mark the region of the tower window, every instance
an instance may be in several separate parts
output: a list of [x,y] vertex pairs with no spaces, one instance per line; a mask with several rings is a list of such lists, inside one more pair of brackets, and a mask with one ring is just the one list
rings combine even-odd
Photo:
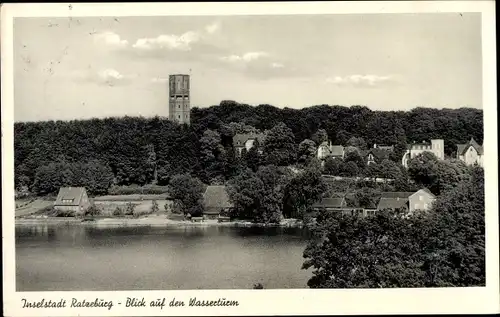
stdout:
[[178,109],[180,109],[180,105],[178,105]]
[[180,119],[180,115],[178,115],[178,119]]

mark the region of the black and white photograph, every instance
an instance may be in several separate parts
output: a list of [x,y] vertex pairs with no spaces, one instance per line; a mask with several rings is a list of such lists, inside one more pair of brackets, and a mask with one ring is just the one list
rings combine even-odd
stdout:
[[[58,4],[60,14],[11,18],[12,122],[4,121],[4,105],[2,101],[2,144],[9,128],[13,152],[1,154],[11,158],[11,208],[3,213],[3,221],[12,224],[12,289],[29,297],[31,293],[140,291],[243,290],[259,294],[274,290],[332,290],[486,288],[487,264],[486,229],[498,230],[496,126],[496,99],[485,98],[485,85],[495,86],[497,82],[484,82],[494,67],[484,68],[484,15],[480,12],[429,12],[336,13],[322,12],[239,14],[191,14],[187,12],[170,15],[99,14],[99,3],[92,14],[80,14],[76,4]],[[101,296],[95,302],[74,304],[69,298],[67,307],[99,307],[112,310]],[[237,300],[222,296],[208,306],[238,306]],[[15,309],[36,307],[41,297],[15,302]],[[141,305],[141,298],[126,297],[110,306]],[[199,295],[186,297],[184,306],[205,306]],[[486,227],[486,201],[497,207],[489,221],[494,227]]]

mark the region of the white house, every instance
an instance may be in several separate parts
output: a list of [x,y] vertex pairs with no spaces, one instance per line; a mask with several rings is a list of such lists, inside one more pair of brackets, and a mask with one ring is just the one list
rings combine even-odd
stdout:
[[329,142],[325,141],[318,146],[317,153],[317,158],[322,161],[326,159],[327,157],[340,158],[342,159],[344,156],[344,147],[341,145],[333,145]]
[[443,160],[444,158],[444,140],[440,139],[433,139],[430,144],[424,141],[421,143],[414,143],[408,146],[407,150],[403,156],[402,161],[402,165],[406,168],[408,165],[408,161],[422,153],[426,152],[430,152],[434,154],[438,159]]
[[478,144],[472,137],[469,142],[465,144],[457,144],[457,159],[458,159],[464,162],[468,165],[472,165],[477,163],[479,166],[483,166],[483,160],[484,152],[483,147]]

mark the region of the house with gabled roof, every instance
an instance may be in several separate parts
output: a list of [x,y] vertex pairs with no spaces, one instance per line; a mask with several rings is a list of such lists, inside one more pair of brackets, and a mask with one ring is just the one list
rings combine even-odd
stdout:
[[377,210],[391,209],[392,210],[400,209],[411,213],[417,210],[429,210],[436,198],[436,196],[430,192],[426,187],[415,192],[383,192],[377,206]]
[[217,217],[222,214],[226,214],[234,207],[231,201],[227,192],[226,186],[220,185],[213,185],[211,186],[207,186],[203,196],[204,210],[203,214],[205,218],[213,219]]
[[312,205],[313,209],[319,209],[323,208],[327,210],[339,210],[347,207],[346,201],[344,197],[327,197],[323,198],[319,201]]
[[73,211],[76,213],[83,213],[91,204],[86,191],[85,187],[62,187],[59,191],[58,195],[54,204],[54,209],[64,211]]
[[319,145],[317,151],[317,158],[322,161],[326,159],[327,157],[331,157],[335,159],[340,158],[338,159],[343,159],[344,157],[344,147],[341,145],[332,145],[331,142],[325,141]]
[[467,143],[463,144],[457,144],[457,158],[463,162],[468,165],[472,165],[477,163],[478,165],[483,166],[483,160],[484,152],[483,147],[476,142],[472,137]]
[[364,157],[366,161],[367,165],[369,165],[375,163],[379,164],[380,163],[384,160],[389,158],[390,154],[390,150],[382,148],[375,147],[368,150],[364,153]]
[[235,150],[235,154],[239,156],[240,156],[244,148],[247,152],[248,151],[253,147],[255,146],[259,146],[263,145],[265,138],[265,134],[260,133],[250,133],[246,134],[235,134],[233,137],[233,146]]

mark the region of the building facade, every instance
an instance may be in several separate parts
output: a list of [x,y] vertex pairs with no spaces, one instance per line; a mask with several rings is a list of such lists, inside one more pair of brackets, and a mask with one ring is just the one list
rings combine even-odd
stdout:
[[375,144],[374,147],[364,152],[365,161],[366,161],[368,166],[369,165],[375,163],[379,164],[380,163],[385,159],[389,159],[390,155],[390,154],[393,150],[393,146],[379,146]]
[[343,159],[344,157],[344,147],[341,145],[333,145],[329,142],[325,141],[318,146],[317,153],[317,158],[322,161],[329,157]]
[[237,134],[233,136],[233,146],[235,150],[235,154],[240,157],[244,148],[248,153],[249,150],[255,146],[262,146],[265,140],[265,134],[255,134],[249,133],[251,134]]
[[91,204],[86,191],[85,187],[62,187],[59,191],[58,195],[54,204],[54,209],[64,211],[72,211],[78,214],[82,214]]
[[418,143],[414,143],[409,145],[407,150],[403,156],[402,161],[402,165],[406,168],[408,165],[408,161],[422,153],[426,152],[430,152],[434,154],[438,159],[443,160],[444,158],[444,140],[440,139],[433,139],[430,144],[426,142]]
[[412,213],[417,210],[429,210],[436,198],[428,189],[424,188],[414,192],[386,192],[382,193],[381,197],[377,206],[377,210],[392,209],[398,209],[403,210],[406,212]]
[[470,165],[478,164],[479,166],[483,166],[483,160],[484,152],[483,147],[478,144],[472,137],[469,142],[465,144],[457,144],[457,158],[465,163],[465,164]]
[[190,79],[189,75],[179,74],[169,75],[169,119],[177,122],[183,124],[190,124]]

